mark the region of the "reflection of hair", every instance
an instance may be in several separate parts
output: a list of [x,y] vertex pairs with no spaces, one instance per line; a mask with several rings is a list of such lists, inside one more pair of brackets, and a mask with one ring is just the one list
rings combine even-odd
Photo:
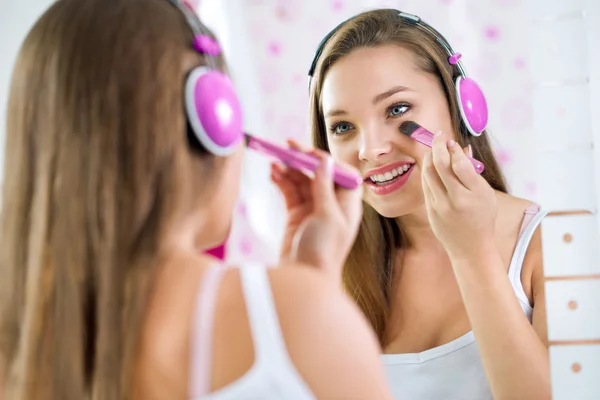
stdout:
[[207,181],[201,177],[217,175],[222,161],[189,146],[183,107],[183,85],[187,69],[202,64],[202,59],[192,48],[193,35],[180,11],[165,0],[59,0],[40,18],[26,38],[14,70],[8,110],[5,179],[2,196],[3,206],[0,228],[0,362],[6,367],[8,399],[124,399],[130,389],[132,365],[146,302],[158,262],[160,244],[168,225],[192,210]]
[[[310,99],[310,114],[314,146],[328,150],[327,135],[321,104],[321,92],[325,76],[329,68],[339,59],[359,48],[372,47],[389,44],[396,44],[413,52],[420,69],[437,77],[447,98],[454,129],[457,133],[457,141],[461,146],[472,145],[474,156],[485,164],[486,168],[482,175],[495,189],[506,193],[505,181],[495,158],[486,132],[477,138],[472,138],[462,122],[455,92],[454,80],[459,74],[456,68],[447,62],[448,54],[432,35],[398,17],[398,11],[389,9],[379,9],[361,14],[348,21],[328,40],[318,61],[311,86]],[[371,207],[365,204],[365,212],[359,233],[344,269],[344,278],[345,286],[366,315],[381,340],[383,340],[391,279],[393,253],[403,242],[401,230],[394,221],[377,214]]]

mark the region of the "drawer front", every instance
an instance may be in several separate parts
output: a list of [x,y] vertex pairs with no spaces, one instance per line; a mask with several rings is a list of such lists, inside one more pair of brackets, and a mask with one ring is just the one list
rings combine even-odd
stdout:
[[544,271],[546,277],[591,275],[600,274],[600,240],[598,232],[598,221],[596,215],[587,214],[581,215],[547,216],[542,222],[542,236]]
[[547,316],[548,336],[550,341],[596,340],[600,340],[600,279],[583,279],[579,280],[553,280],[545,282],[546,296]]
[[551,381],[553,394],[553,400],[596,400],[600,399],[600,345],[559,345],[561,346],[550,346]]

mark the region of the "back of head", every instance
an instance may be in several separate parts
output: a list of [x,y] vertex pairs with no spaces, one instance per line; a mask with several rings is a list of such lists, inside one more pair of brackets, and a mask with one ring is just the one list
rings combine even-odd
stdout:
[[[503,175],[493,153],[488,136],[484,130],[480,137],[472,137],[462,119],[454,82],[461,73],[456,66],[449,63],[449,54],[433,34],[421,28],[413,21],[399,16],[399,11],[392,9],[378,9],[359,14],[341,24],[326,41],[311,68],[310,99],[310,115],[313,144],[318,148],[329,150],[328,137],[322,106],[322,89],[329,70],[336,62],[358,49],[391,45],[406,49],[413,53],[417,69],[436,78],[446,98],[453,128],[458,143],[463,147],[471,144],[474,157],[484,163],[486,167],[482,175],[495,190],[507,192]],[[365,204],[363,221],[356,241],[344,269],[344,281],[347,288],[368,318],[382,341],[383,340],[392,269],[391,264],[393,254],[403,241],[401,229],[394,220],[378,215],[374,209]]]
[[39,19],[24,42],[14,70],[8,108],[6,171],[0,232],[0,364],[6,364],[8,399],[116,399],[125,398],[138,329],[159,255],[160,242],[170,223],[192,208],[207,181],[201,179],[221,161],[199,148],[190,148],[186,127],[183,87],[186,72],[203,61],[191,47],[193,35],[181,13],[166,0],[59,0]]

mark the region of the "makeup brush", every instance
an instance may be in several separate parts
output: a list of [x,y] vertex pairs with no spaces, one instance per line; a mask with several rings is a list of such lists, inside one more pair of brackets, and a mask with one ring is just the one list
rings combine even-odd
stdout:
[[[315,172],[320,164],[320,160],[317,157],[292,148],[287,148],[261,138],[245,133],[245,140],[247,147],[263,154],[271,156],[281,161],[286,165],[297,170]],[[334,165],[333,172],[333,176],[334,182],[340,186],[350,189],[354,189],[362,184],[363,178],[359,175],[346,170],[337,165]]]
[[[405,121],[400,125],[399,129],[401,133],[426,146],[431,148],[433,143],[434,134],[429,131],[413,121]],[[483,163],[467,155],[474,167],[477,173],[481,174],[485,168]]]

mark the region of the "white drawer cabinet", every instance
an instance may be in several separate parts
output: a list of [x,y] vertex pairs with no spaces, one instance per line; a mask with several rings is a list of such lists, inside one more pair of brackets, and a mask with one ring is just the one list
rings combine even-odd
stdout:
[[544,271],[546,277],[571,276],[579,276],[600,274],[600,240],[598,232],[597,217],[591,214],[576,215],[548,216],[542,222],[542,236]]
[[551,378],[552,382],[553,400],[596,400],[600,399],[600,345],[561,345],[550,347]]
[[[545,285],[546,295],[548,337],[550,341],[600,340],[600,279],[583,279],[579,280],[548,280]],[[597,376],[600,382],[600,375]]]

